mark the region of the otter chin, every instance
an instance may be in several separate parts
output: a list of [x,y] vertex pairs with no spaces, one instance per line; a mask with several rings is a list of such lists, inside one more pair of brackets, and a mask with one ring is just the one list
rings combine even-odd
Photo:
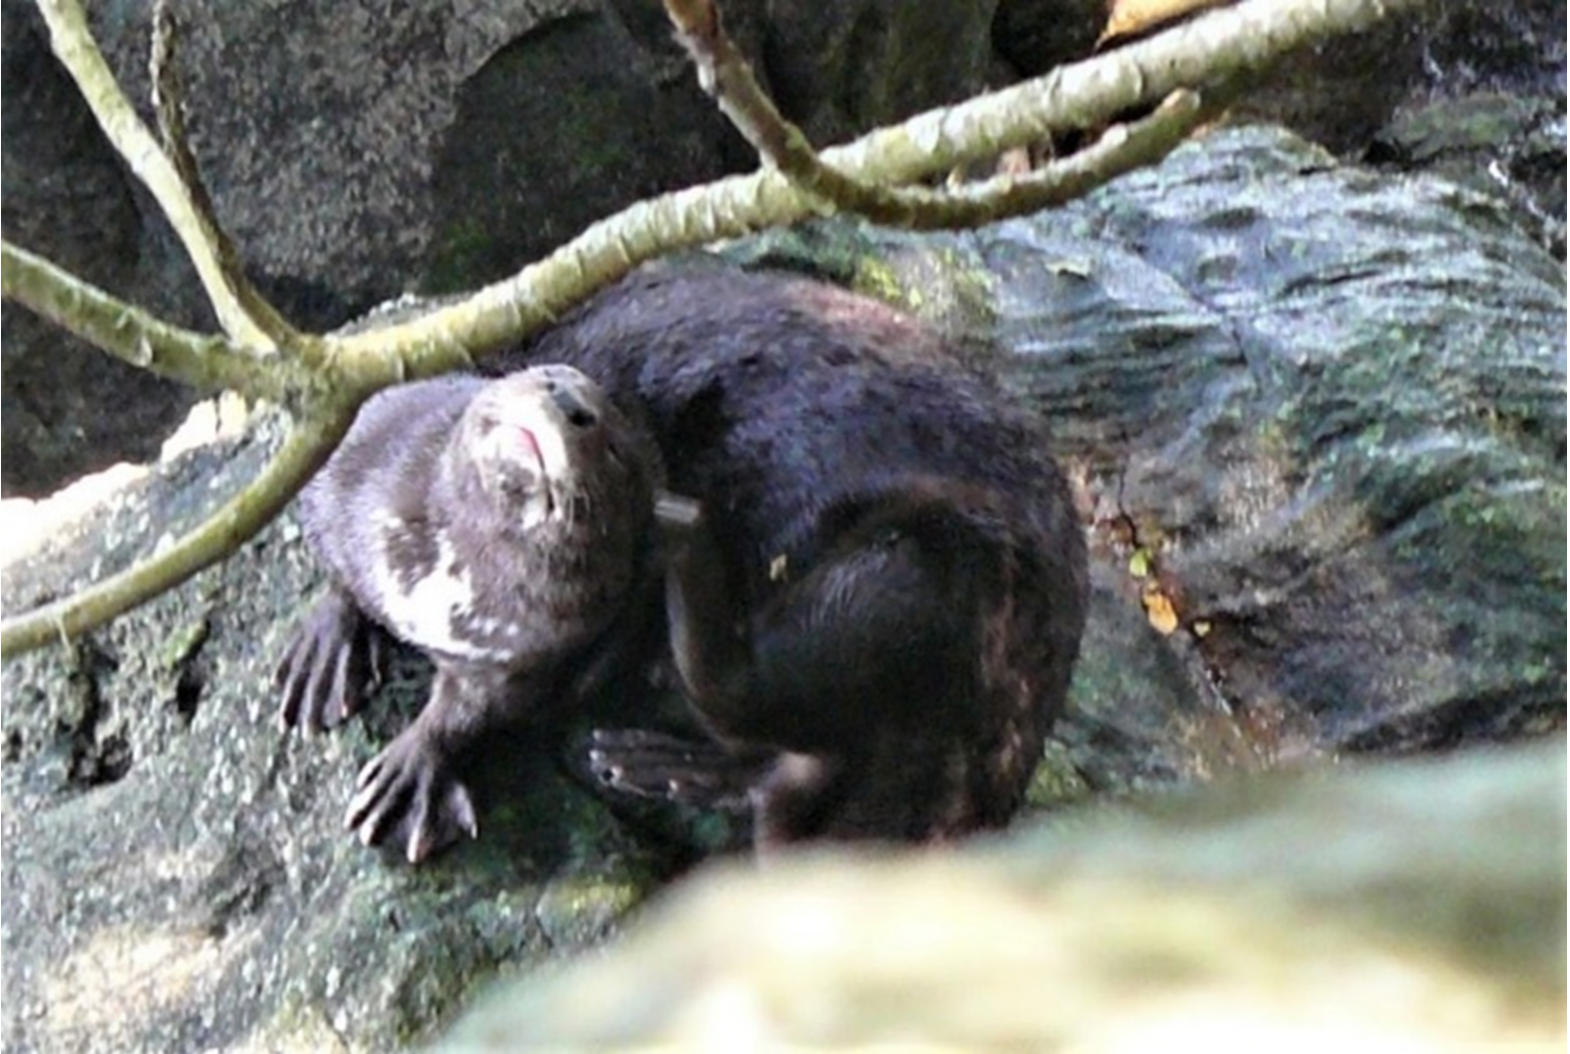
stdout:
[[369,399],[337,451],[301,495],[298,512],[307,538],[332,575],[328,594],[302,622],[277,669],[284,725],[314,730],[332,727],[359,710],[377,678],[387,633],[426,652],[437,666],[429,699],[416,720],[361,772],[346,822],[366,845],[394,843],[414,862],[478,829],[476,809],[462,768],[473,745],[500,726],[523,723],[549,703],[583,689],[639,583],[649,578],[657,456],[593,380],[570,366],[546,364],[494,380],[457,376],[398,386]]

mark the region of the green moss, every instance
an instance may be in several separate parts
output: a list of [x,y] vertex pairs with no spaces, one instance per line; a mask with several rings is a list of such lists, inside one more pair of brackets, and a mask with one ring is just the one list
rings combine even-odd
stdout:
[[494,256],[496,240],[491,232],[484,224],[472,219],[460,218],[437,234],[423,281],[424,291],[427,295],[441,296],[477,288],[486,281],[487,262]]
[[856,292],[915,311],[926,301],[922,291],[907,284],[886,259],[873,256],[859,258],[850,286]]
[[204,616],[176,627],[164,638],[163,645],[159,652],[158,664],[161,669],[168,670],[176,669],[195,654],[207,640],[210,629],[209,619]]
[[578,876],[551,883],[541,895],[535,907],[535,919],[553,946],[583,947],[601,940],[616,922],[646,897],[647,889],[642,883],[625,879]]
[[1045,746],[1042,759],[1026,792],[1026,806],[1030,809],[1053,809],[1072,804],[1089,797],[1091,789],[1075,766],[1068,747],[1050,739]]

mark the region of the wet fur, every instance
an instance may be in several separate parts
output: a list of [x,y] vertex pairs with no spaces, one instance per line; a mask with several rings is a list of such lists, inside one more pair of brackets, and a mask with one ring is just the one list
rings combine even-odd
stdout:
[[719,743],[773,759],[750,786],[763,848],[815,837],[939,840],[1006,822],[1020,803],[1052,722],[1063,706],[1084,623],[1086,581],[1084,545],[1065,481],[1048,455],[1041,425],[927,329],[883,304],[807,280],[727,271],[661,269],[642,272],[606,292],[494,367],[508,370],[530,362],[568,362],[592,376],[658,440],[672,490],[701,501],[713,551],[715,595],[694,599],[726,605],[716,626],[737,625],[744,662],[713,689],[691,692],[699,718]]
[[587,690],[632,632],[627,608],[653,584],[653,495],[658,462],[651,445],[581,375],[558,368],[488,383],[470,376],[397,386],[370,399],[333,457],[302,494],[298,514],[310,543],[333,575],[329,593],[302,623],[278,667],[283,723],[312,730],[336,725],[359,709],[377,676],[377,654],[387,633],[424,650],[437,664],[430,699],[418,718],[361,772],[347,822],[366,844],[397,843],[413,862],[478,829],[476,810],[465,781],[470,758],[487,739]]

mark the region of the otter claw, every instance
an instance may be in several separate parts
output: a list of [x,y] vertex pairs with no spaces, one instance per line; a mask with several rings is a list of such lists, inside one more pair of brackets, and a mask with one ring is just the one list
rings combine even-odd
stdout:
[[468,788],[453,775],[449,763],[411,728],[399,737],[362,770],[346,818],[346,825],[366,847],[389,842],[402,842],[409,863],[418,863],[464,837],[478,837],[476,810]]
[[302,620],[274,673],[274,682],[283,697],[278,719],[284,728],[299,727],[309,734],[332,728],[360,710],[364,700],[381,681],[386,659],[387,644],[384,632],[361,613],[348,598],[333,590]]
[[708,808],[737,809],[747,808],[749,788],[763,770],[759,758],[733,755],[717,745],[644,730],[630,729],[606,730],[593,730],[587,755],[588,769],[600,784],[620,793]]

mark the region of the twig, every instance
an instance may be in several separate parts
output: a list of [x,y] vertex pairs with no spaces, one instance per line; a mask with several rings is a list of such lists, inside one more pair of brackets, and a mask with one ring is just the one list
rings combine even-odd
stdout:
[[877,223],[914,229],[947,229],[971,227],[1066,202],[1134,168],[1155,163],[1184,139],[1203,117],[1197,94],[1183,90],[1173,93],[1156,113],[1128,128],[1107,133],[1093,148],[1028,175],[1006,177],[951,190],[891,186],[855,179],[822,162],[799,127],[786,120],[760,86],[749,65],[726,32],[714,0],[665,0],[666,9],[697,69],[700,84],[760,155],[804,190],[841,211],[861,215]]
[[169,589],[224,558],[269,523],[321,465],[353,420],[353,407],[323,406],[293,429],[281,449],[257,477],[202,524],[176,541],[169,549],[77,594],[0,624],[0,657],[9,658],[54,642],[69,641]]
[[[934,194],[919,196],[910,190],[854,179],[822,162],[801,129],[784,117],[758,83],[749,64],[724,29],[719,10],[711,0],[666,0],[665,8],[697,70],[700,85],[759,154],[800,188],[842,211],[854,213],[882,223],[914,227],[917,216],[932,212]],[[942,226],[940,220],[925,225]]]
[[1076,199],[1130,171],[1156,164],[1184,141],[1195,128],[1219,111],[1219,107],[1203,106],[1199,94],[1182,88],[1171,94],[1154,112],[1134,122],[1109,128],[1094,144],[1030,173],[1017,176],[1007,175],[943,191],[929,191],[922,188],[901,188],[896,204],[904,209],[889,222],[915,229],[955,229],[972,227],[1057,206]]
[[168,0],[156,0],[153,11],[153,26],[149,65],[149,75],[159,132],[166,153],[188,193],[193,211],[199,218],[217,264],[243,313],[277,345],[288,346],[299,334],[255,288],[246,275],[232,240],[217,220],[212,202],[189,144],[184,119],[184,101],[175,58],[180,31]]
[[0,289],[6,299],[15,302],[131,364],[199,388],[222,388],[236,391],[247,397],[282,401],[289,389],[292,372],[276,358],[258,356],[221,335],[197,333],[168,323],[80,279],[44,259],[0,239]]
[[256,349],[272,349],[276,342],[266,326],[251,316],[237,290],[235,276],[226,268],[216,247],[215,227],[197,206],[174,165],[137,114],[115,80],[88,29],[85,16],[77,0],[38,0],[38,7],[48,25],[52,49],[72,77],[108,139],[157,200],[191,258],[224,331],[239,344]]
[[[1123,111],[1158,102],[1179,89],[1232,83],[1239,76],[1261,72],[1283,54],[1334,35],[1363,29],[1394,11],[1418,6],[1424,0],[1250,0],[1104,55],[952,107],[930,111],[821,154],[821,161],[852,179],[907,183],[951,170],[970,157],[993,157],[1005,150],[1043,141],[1055,132],[1104,124]],[[476,356],[520,339],[548,324],[590,289],[614,281],[640,263],[678,249],[802,220],[818,211],[821,200],[795,187],[782,172],[767,170],[647,199],[593,225],[548,257],[466,299],[404,323],[332,341],[330,347],[348,363],[386,351],[396,355],[414,377],[438,373],[442,359]]]

